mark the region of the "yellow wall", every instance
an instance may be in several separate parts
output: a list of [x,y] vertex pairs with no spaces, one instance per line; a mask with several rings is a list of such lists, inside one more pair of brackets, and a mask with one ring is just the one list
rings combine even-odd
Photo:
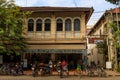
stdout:
[[[73,48],[74,49],[86,49],[86,45],[85,30],[85,13],[81,12],[35,12],[37,13],[32,13],[32,15],[27,19],[26,20],[26,26],[25,24],[26,29],[25,31],[27,35],[26,34],[27,40],[27,42],[30,44],[37,44],[41,45],[41,43],[45,44],[48,43],[54,43],[52,44],[56,43],[57,46],[57,43],[62,44],[66,44],[67,42],[67,45],[74,45]],[[43,24],[44,22],[44,20],[48,18],[51,19],[51,31],[49,32],[47,37],[43,36],[45,35],[45,32],[43,28],[42,31],[42,32],[37,33],[36,31],[32,32],[27,32],[27,21],[30,19],[34,19],[34,21],[35,23],[38,18],[39,20],[39,18],[43,20]],[[64,28],[62,32],[59,33],[63,36],[61,37],[56,37],[57,34],[56,29],[56,21],[59,17],[60,18],[63,20],[63,27],[65,27],[65,20],[69,18],[70,20],[71,18],[72,24],[72,31],[71,31],[67,34],[71,34],[70,35],[69,37],[66,37],[66,33]],[[77,18],[80,19],[80,31],[78,31],[75,33],[74,29],[73,31],[74,24],[73,20]],[[34,30],[36,26],[34,23]],[[69,48],[69,46],[66,46],[66,48]],[[77,43],[78,45],[79,43],[79,46],[75,44]],[[34,46],[34,48],[36,47],[37,49],[37,46]],[[47,46],[50,48],[51,48],[51,46]],[[41,26],[44,27],[44,24]],[[77,37],[75,36],[76,34],[77,36]],[[43,47],[38,47],[41,48]],[[74,46],[76,45],[76,47]]]

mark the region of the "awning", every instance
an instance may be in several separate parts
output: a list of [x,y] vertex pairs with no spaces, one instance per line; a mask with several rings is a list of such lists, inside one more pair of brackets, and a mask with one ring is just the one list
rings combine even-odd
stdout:
[[86,54],[86,49],[29,49],[25,52],[28,53],[73,53]]

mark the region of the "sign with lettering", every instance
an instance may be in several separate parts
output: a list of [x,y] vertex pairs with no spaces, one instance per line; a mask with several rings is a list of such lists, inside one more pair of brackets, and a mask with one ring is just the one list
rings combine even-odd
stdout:
[[85,53],[86,53],[86,49],[29,49],[25,52],[28,53],[82,53],[80,54]]
[[112,64],[109,60],[107,63],[106,61],[106,69],[112,69]]
[[104,41],[104,39],[102,38],[88,38],[89,44],[94,44],[103,43]]

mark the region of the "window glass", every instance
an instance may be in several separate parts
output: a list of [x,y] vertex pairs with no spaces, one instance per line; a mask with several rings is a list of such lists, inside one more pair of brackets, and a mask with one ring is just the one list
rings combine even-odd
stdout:
[[34,20],[33,19],[29,19],[28,22],[28,31],[33,31],[34,29]]
[[45,31],[50,31],[51,29],[51,20],[50,19],[46,19],[45,22]]
[[57,26],[56,31],[62,31],[63,29],[63,23],[61,19],[58,19],[56,24]]
[[69,19],[68,18],[65,22],[65,31],[71,31],[71,20]]
[[79,19],[75,19],[74,22],[74,31],[80,31],[80,20]]
[[39,18],[36,22],[36,31],[42,31],[42,20],[40,19]]

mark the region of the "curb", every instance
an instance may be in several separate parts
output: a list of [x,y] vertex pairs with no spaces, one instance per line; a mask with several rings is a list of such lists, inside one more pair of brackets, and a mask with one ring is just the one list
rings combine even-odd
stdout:
[[120,75],[106,75],[109,77],[115,77],[120,76]]

